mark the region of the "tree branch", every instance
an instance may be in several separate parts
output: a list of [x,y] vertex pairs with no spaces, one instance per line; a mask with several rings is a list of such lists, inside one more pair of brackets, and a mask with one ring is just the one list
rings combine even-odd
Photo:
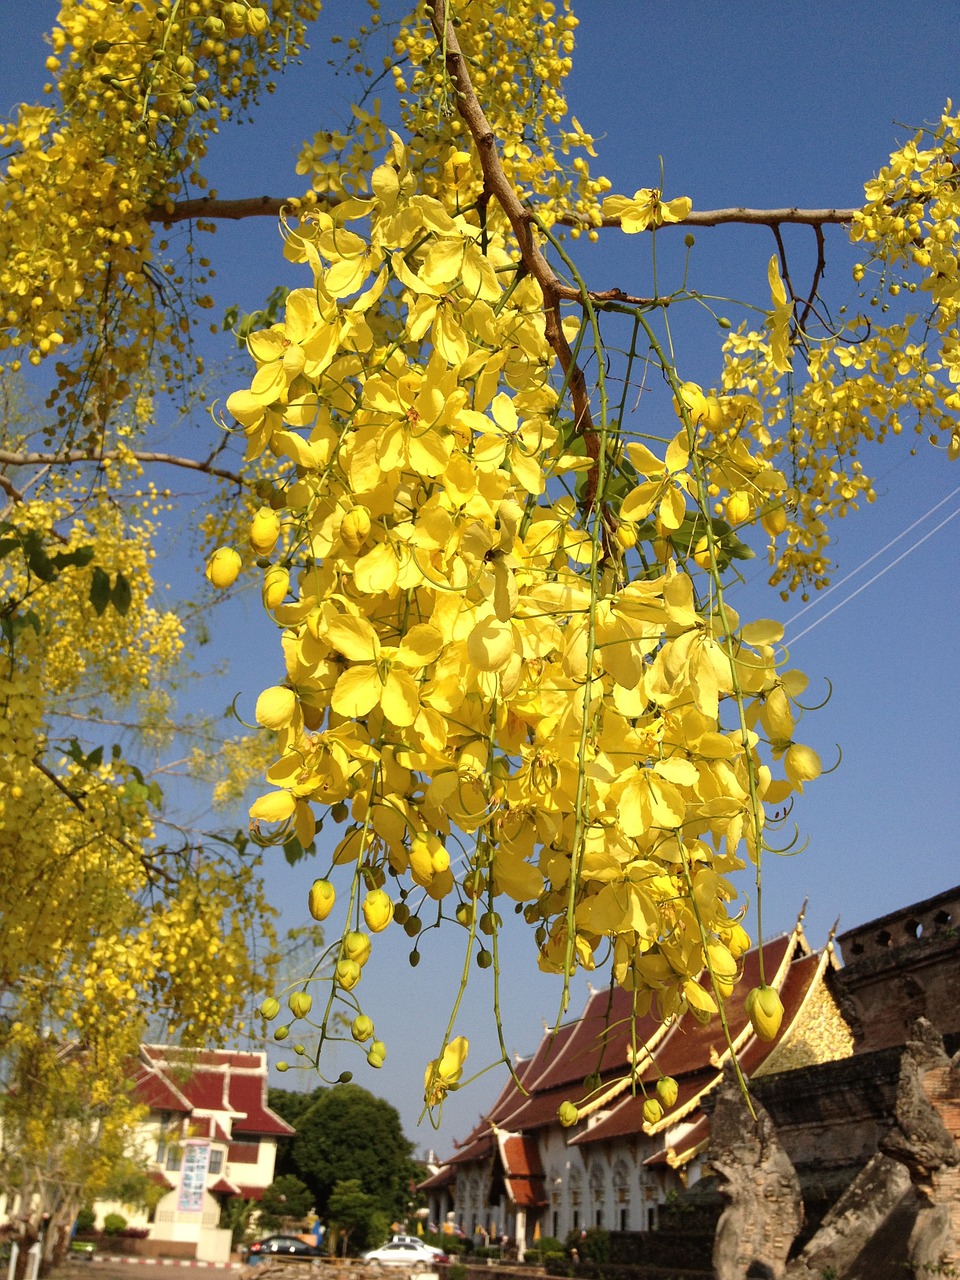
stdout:
[[[318,203],[333,206],[339,202],[337,196],[323,194],[310,199],[266,196],[228,200],[206,197],[146,209],[144,215],[148,222],[168,224],[199,218],[218,220],[237,220],[261,216],[278,217],[283,208],[306,210]],[[806,209],[795,207],[772,209],[753,209],[742,206],[711,210],[693,210],[683,219],[651,229],[662,231],[675,227],[710,227],[729,224],[760,225],[798,224],[817,227],[849,224],[861,210],[853,208]],[[574,214],[564,214],[556,220],[559,225],[570,226],[611,228],[620,226],[620,218],[606,217],[596,223]],[[525,210],[524,217],[535,216]]]
[[316,195],[312,193],[307,198],[262,196],[228,200],[211,197],[205,197],[147,208],[143,215],[147,221],[169,225],[178,222],[200,218],[224,220],[238,220],[262,216],[278,217],[283,209],[298,211],[311,208],[321,204],[333,206],[340,202],[337,196],[329,194]]
[[446,50],[446,67],[456,91],[458,110],[477,146],[484,178],[485,191],[495,197],[510,222],[526,269],[537,281],[544,296],[546,338],[557,356],[569,385],[574,409],[575,430],[585,437],[588,454],[595,459],[599,453],[599,440],[594,427],[584,375],[575,360],[562,328],[560,310],[561,298],[583,301],[580,290],[565,286],[553,270],[536,241],[529,212],[525,209],[503,170],[497,148],[497,140],[476,95],[454,26],[446,17],[446,3],[438,1],[430,12],[430,18],[438,44]]
[[[107,450],[101,451],[69,450],[61,453],[25,452],[16,452],[0,449],[0,465],[19,467],[85,462],[101,463],[128,457],[142,463],[158,463],[201,472],[231,481],[240,487],[245,482],[238,473],[212,466],[212,458],[202,461],[165,453],[128,450]],[[0,486],[10,492],[7,484],[0,476]]]
[[[693,210],[684,218],[647,229],[661,231],[676,227],[704,226],[709,227],[727,224],[766,225],[795,224],[817,226],[848,224],[862,211],[858,209],[803,209],[795,207],[775,209],[754,209],[742,207],[731,207],[717,210]],[[597,224],[577,215],[567,214],[558,218],[557,222],[564,226],[600,227],[604,228],[620,226],[620,219],[616,217],[605,217]]]

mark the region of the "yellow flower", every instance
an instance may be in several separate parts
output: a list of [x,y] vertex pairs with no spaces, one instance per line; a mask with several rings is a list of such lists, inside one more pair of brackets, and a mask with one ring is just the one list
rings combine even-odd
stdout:
[[466,1037],[458,1036],[447,1044],[440,1058],[431,1061],[426,1068],[425,1077],[425,1099],[428,1105],[434,1105],[442,1100],[451,1087],[459,1083],[470,1044]]
[[686,218],[692,207],[692,201],[686,197],[676,198],[668,202],[661,201],[661,192],[656,189],[639,189],[632,198],[616,195],[605,198],[602,205],[604,217],[619,218],[621,230],[627,234],[635,234],[648,229],[653,229],[666,223],[677,223]]

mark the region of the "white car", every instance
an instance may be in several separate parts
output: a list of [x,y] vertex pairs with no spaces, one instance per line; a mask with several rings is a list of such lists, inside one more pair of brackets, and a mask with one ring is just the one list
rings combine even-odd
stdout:
[[415,1237],[396,1237],[387,1244],[362,1255],[362,1262],[386,1265],[397,1265],[423,1269],[433,1267],[438,1263],[448,1261],[447,1255],[440,1250],[425,1244]]
[[416,1236],[400,1234],[396,1234],[391,1237],[390,1243],[412,1244],[429,1250],[439,1257],[446,1257],[445,1251],[427,1243],[423,1240]]

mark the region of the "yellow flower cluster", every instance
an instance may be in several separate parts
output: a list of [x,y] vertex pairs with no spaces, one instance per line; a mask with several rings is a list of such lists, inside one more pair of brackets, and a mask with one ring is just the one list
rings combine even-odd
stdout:
[[[255,978],[245,933],[267,911],[252,880],[252,869],[209,858],[197,869],[185,869],[177,854],[160,846],[154,825],[161,792],[105,735],[118,708],[137,706],[147,725],[170,721],[162,691],[182,652],[180,620],[151,606],[152,521],[134,506],[124,514],[116,500],[121,477],[107,464],[99,497],[91,498],[84,474],[49,476],[39,496],[16,504],[16,523],[0,523],[0,589],[3,663],[0,678],[0,852],[5,870],[0,882],[0,982],[25,1037],[32,1028],[51,1027],[92,1047],[122,1037],[128,1054],[148,1012],[159,1013],[190,1042],[222,1037],[242,1019]],[[214,964],[222,966],[233,978],[210,982]],[[107,1076],[107,1096],[118,1093],[118,1077]]]
[[171,263],[156,264],[150,219],[193,184],[198,191],[207,185],[198,168],[210,134],[236,109],[250,105],[270,74],[301,47],[305,26],[319,11],[319,0],[274,0],[269,8],[224,0],[191,0],[171,5],[150,0],[69,0],[61,6],[47,67],[55,79],[46,89],[55,104],[20,107],[15,118],[0,128],[0,290],[5,308],[0,317],[0,348],[17,368],[22,349],[33,364],[55,354],[59,380],[53,396],[62,418],[91,429],[108,419],[111,407],[135,391],[151,354],[157,349],[171,377],[185,353],[192,320],[185,314],[186,304],[207,305],[197,289],[205,279],[203,261],[186,281]]
[[[536,197],[548,222],[561,212],[574,213],[587,224],[600,223],[599,199],[611,187],[606,177],[591,178],[587,157],[596,155],[592,138],[568,112],[564,82],[571,69],[577,18],[572,14],[570,0],[513,0],[508,6],[493,0],[479,0],[459,14],[457,5],[449,6],[465,54],[474,63],[472,74],[489,123],[498,140],[505,173],[522,197]],[[420,6],[400,23],[384,66],[392,75],[405,130],[418,139],[417,163],[420,192],[441,199],[454,192],[463,210],[482,197],[480,167],[471,162],[469,134],[455,107],[452,87],[426,11]],[[356,124],[354,134],[318,133],[301,155],[298,173],[311,173],[314,191],[338,193],[365,179],[386,136],[378,101],[371,109],[353,108]],[[372,72],[361,59],[353,68],[362,77]],[[375,28],[379,21],[379,1],[371,0]]]
[[[730,335],[721,386],[730,409],[715,440],[719,448],[735,438],[760,460],[789,472],[791,481],[777,503],[781,512],[770,525],[772,580],[787,590],[829,583],[829,521],[876,497],[860,455],[867,446],[907,430],[944,447],[950,459],[960,456],[960,344],[956,338],[960,304],[960,200],[955,163],[960,144],[960,122],[949,103],[937,127],[912,138],[891,155],[889,164],[865,186],[865,206],[852,222],[851,239],[868,250],[868,257],[853,269],[862,304],[851,314],[845,307],[825,333],[821,322],[806,333],[796,329],[802,308],[788,298],[779,274],[772,267],[773,325],[764,330]],[[787,390],[784,376],[795,362],[805,375]],[[755,493],[751,509],[762,514],[765,494]],[[775,546],[776,534],[787,535]]]
[[[436,903],[468,929],[469,946],[497,929],[497,898],[514,901],[536,933],[541,968],[562,974],[603,962],[636,996],[637,1009],[708,1017],[731,989],[745,937],[729,906],[736,894],[726,875],[763,847],[763,804],[778,805],[820,772],[816,754],[794,740],[802,675],[777,670],[775,623],[746,625],[711,590],[722,554],[720,527],[709,517],[707,483],[741,494],[748,484],[779,495],[785,480],[742,447],[725,453],[694,448],[707,424],[736,410],[690,384],[676,387],[680,429],[664,456],[606,426],[596,464],[563,417],[538,286],[523,274],[497,225],[459,212],[455,191],[443,202],[417,188],[406,149],[396,137],[365,195],[307,215],[286,237],[286,256],[310,269],[311,282],[289,294],[283,320],[247,339],[257,372],[226,404],[247,437],[247,457],[275,456],[276,480],[270,503],[250,523],[250,541],[264,568],[264,603],[283,632],[286,679],[261,693],[255,718],[276,735],[281,754],[266,773],[274,787],[251,807],[253,830],[263,842],[312,844],[319,809],[350,820],[332,858],[352,879],[346,919],[358,908],[361,889],[397,882],[396,920],[415,938],[421,904]],[[332,949],[331,998],[355,1007],[370,938],[348,931]],[[436,1102],[459,1074],[453,1041],[428,1070],[427,1099]],[[626,554],[632,540],[609,535],[648,522],[664,563]],[[598,500],[577,501],[577,482],[598,468]],[[765,742],[787,775],[777,780],[761,754]]]

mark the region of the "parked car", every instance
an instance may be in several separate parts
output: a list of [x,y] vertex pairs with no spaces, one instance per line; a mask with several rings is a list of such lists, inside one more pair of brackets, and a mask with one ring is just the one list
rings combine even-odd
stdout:
[[248,1260],[252,1263],[263,1258],[273,1256],[302,1257],[318,1257],[321,1251],[317,1247],[295,1236],[287,1235],[275,1235],[253,1243],[248,1246],[247,1252]]
[[439,1257],[446,1257],[444,1250],[431,1245],[422,1240],[416,1236],[400,1234],[396,1234],[391,1237],[390,1243],[412,1244],[429,1250]]
[[362,1254],[362,1261],[373,1264],[406,1266],[410,1268],[431,1268],[449,1261],[447,1255],[413,1237],[392,1239],[388,1244]]

